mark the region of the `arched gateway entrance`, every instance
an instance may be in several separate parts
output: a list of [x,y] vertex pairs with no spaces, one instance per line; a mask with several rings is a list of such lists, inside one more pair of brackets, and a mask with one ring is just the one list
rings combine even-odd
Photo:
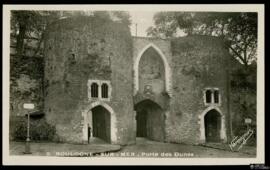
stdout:
[[92,136],[95,137],[99,138],[109,143],[110,143],[110,115],[109,111],[107,111],[104,107],[100,106],[96,106],[96,107],[92,109],[92,134],[93,132]]
[[205,126],[205,134],[206,142],[220,142],[220,138],[221,122],[221,117],[219,113],[215,110],[214,109],[207,112],[207,113],[204,118]]
[[157,141],[164,141],[164,112],[162,108],[157,104],[154,102],[150,100],[144,100],[135,105],[136,117],[136,136],[138,137],[142,137]]
[[200,129],[200,139],[202,143],[209,142],[226,142],[227,140],[226,135],[225,120],[225,116],[218,107],[209,107],[199,115]]
[[[134,61],[134,96],[140,98],[139,102],[134,106],[136,113],[136,137],[142,137],[157,141],[163,142],[165,138],[165,116],[164,111],[161,106],[156,103],[166,103],[167,98],[164,98],[164,94],[170,95],[170,68],[166,57],[160,49],[154,44],[150,43],[142,49]],[[163,100],[155,103],[158,100]]]
[[115,114],[112,108],[107,104],[103,102],[97,101],[92,103],[84,110],[83,115],[84,119],[83,136],[83,140],[85,143],[88,142],[89,132],[89,127],[91,128],[90,139],[94,137],[101,139],[106,142],[109,143],[116,143],[116,119]]

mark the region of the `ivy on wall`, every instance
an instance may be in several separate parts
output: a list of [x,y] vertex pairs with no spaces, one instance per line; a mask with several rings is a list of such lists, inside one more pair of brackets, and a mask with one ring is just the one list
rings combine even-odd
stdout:
[[[31,57],[21,56],[23,57],[11,57],[10,64],[10,96],[11,112],[18,112],[17,107],[18,110],[18,103],[28,102],[32,102],[36,104],[38,109],[42,109],[43,105],[43,88],[42,86],[44,70],[43,67],[44,65],[43,58]],[[14,113],[18,115],[20,113]]]

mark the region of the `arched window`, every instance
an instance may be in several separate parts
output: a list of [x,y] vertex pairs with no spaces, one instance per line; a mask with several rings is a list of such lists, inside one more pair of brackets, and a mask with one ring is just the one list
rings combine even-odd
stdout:
[[216,90],[214,92],[214,103],[219,103],[219,92],[220,91]]
[[96,98],[98,98],[98,84],[96,83],[92,83],[91,86],[91,97]]
[[110,81],[106,80],[88,80],[87,87],[88,85],[88,99],[91,100],[97,100],[110,101],[111,95],[111,85]]
[[102,96],[101,94],[102,98],[108,98],[108,85],[105,83],[103,83],[101,87],[101,92]]
[[205,95],[206,99],[206,103],[211,103],[211,97],[212,93],[211,90],[206,90]]

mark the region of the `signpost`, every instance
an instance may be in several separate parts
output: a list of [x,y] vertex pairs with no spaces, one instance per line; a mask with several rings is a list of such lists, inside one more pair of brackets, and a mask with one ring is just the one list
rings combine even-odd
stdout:
[[[27,136],[26,141],[25,150],[24,154],[31,154],[30,147],[30,111],[28,111],[27,116]],[[30,103],[26,103],[23,105],[24,109],[31,110],[35,108],[34,105],[35,104]]]
[[245,123],[247,126],[247,131],[249,129],[249,125],[250,125],[252,121],[253,120],[249,118],[245,118]]
[[34,109],[34,104],[30,103],[26,103],[22,106],[26,109],[32,109],[30,110]]

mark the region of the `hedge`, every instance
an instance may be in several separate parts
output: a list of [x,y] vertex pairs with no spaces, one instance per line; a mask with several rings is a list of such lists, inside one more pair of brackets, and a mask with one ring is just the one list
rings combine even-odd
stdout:
[[[36,141],[53,141],[55,137],[56,133],[56,131],[55,127],[47,123],[45,119],[43,118],[35,119],[31,118],[30,121],[30,139]],[[13,130],[12,134],[13,136],[13,140],[18,141],[22,140],[26,140],[27,134],[27,118],[25,117],[21,117],[23,118],[17,119],[11,122],[11,126],[13,126],[11,129]]]

